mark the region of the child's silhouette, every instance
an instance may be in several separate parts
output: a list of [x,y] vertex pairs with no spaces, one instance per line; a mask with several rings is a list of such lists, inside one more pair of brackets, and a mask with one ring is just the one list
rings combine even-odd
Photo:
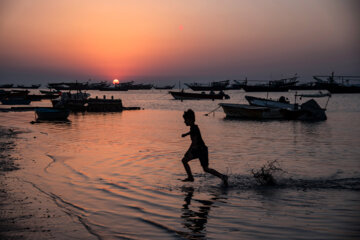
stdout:
[[188,110],[184,112],[183,117],[186,125],[191,127],[189,133],[182,134],[182,138],[183,137],[190,135],[192,142],[188,150],[185,154],[182,160],[185,169],[187,173],[188,177],[181,181],[186,181],[193,182],[194,180],[190,167],[188,162],[194,159],[199,158],[202,167],[204,171],[209,173],[223,180],[224,184],[227,185],[228,183],[227,181],[228,177],[220,173],[215,170],[208,167],[209,163],[208,158],[208,149],[203,140],[198,126],[195,123],[195,114],[192,109],[188,109]]

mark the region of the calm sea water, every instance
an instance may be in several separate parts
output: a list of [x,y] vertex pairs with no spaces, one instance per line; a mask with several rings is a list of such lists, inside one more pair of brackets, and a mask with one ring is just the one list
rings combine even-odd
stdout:
[[[87,226],[90,232],[100,239],[358,239],[360,235],[359,223],[360,217],[360,94],[333,95],[327,107],[328,120],[323,122],[226,120],[221,109],[208,116],[204,115],[217,107],[221,101],[174,101],[166,91],[153,90],[105,93],[109,97],[122,98],[125,106],[140,106],[145,110],[116,113],[101,113],[71,114],[69,123],[51,123],[29,124],[34,118],[34,112],[16,112],[0,113],[1,125],[17,127],[24,132],[16,141],[16,153],[23,168],[14,173],[34,185],[66,211]],[[190,138],[181,138],[181,134],[189,130],[183,122],[182,112],[191,107],[196,113],[197,121],[205,142],[209,146],[210,167],[229,175],[229,188],[222,187],[220,180],[202,171],[198,159],[190,162],[195,178],[195,183],[184,183],[178,180],[187,177],[180,160],[190,144]],[[278,183],[274,186],[261,186],[251,173],[274,160],[282,170],[272,173]],[[243,91],[232,91],[227,102],[245,103]],[[37,106],[48,106],[49,101],[31,103]],[[281,93],[271,93],[269,97],[278,98]],[[250,95],[266,97],[266,93],[255,93]],[[282,94],[293,100],[293,93]],[[102,97],[104,92],[89,92]],[[319,103],[323,106],[327,100],[321,99]]]

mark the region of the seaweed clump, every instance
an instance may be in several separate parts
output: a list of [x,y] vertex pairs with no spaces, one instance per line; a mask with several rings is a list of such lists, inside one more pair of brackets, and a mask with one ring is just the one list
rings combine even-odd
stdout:
[[271,186],[276,185],[277,183],[275,179],[274,174],[277,172],[284,172],[280,167],[278,162],[276,161],[278,160],[273,160],[275,161],[268,162],[264,165],[258,170],[256,170],[252,169],[251,171],[258,184],[262,185]]

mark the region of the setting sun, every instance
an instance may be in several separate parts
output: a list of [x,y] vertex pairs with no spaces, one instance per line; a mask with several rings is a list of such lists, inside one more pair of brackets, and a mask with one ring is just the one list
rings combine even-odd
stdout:
[[118,79],[114,79],[113,82],[114,85],[119,84],[119,80]]

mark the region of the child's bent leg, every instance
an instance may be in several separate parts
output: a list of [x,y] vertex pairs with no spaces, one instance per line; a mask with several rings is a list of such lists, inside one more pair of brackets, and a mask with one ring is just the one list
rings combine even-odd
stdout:
[[204,171],[213,175],[219,178],[224,179],[225,175],[224,175],[220,173],[214,169],[206,167],[203,167]]
[[222,174],[215,170],[211,168],[205,167],[203,167],[204,171],[209,173],[221,179],[222,179],[222,180],[226,187],[227,185],[228,187],[228,176]]
[[194,181],[194,180],[190,167],[188,163],[191,159],[185,156],[182,160],[182,162],[186,171],[186,172],[188,176],[189,177],[183,180],[185,181]]

